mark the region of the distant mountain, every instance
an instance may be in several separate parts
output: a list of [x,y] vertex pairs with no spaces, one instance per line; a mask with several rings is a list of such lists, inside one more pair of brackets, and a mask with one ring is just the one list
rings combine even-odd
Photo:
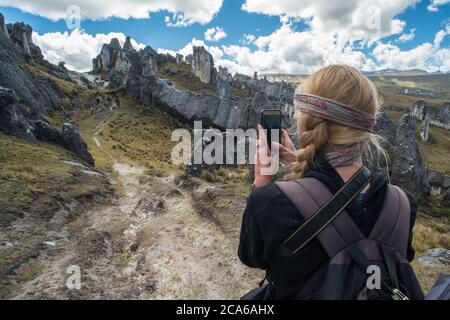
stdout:
[[401,70],[393,69],[384,69],[375,71],[367,72],[363,72],[368,76],[412,76],[429,75],[430,73],[424,70],[420,69]]

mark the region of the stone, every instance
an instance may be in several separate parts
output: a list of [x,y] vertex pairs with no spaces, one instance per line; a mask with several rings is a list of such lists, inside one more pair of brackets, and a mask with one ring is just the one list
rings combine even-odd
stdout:
[[419,147],[416,138],[416,118],[411,114],[407,114],[402,116],[396,135],[393,151],[394,159],[392,165],[392,173],[391,178],[393,183],[401,187],[411,195],[416,200],[418,199],[419,195],[430,192],[427,177],[427,170],[426,165],[421,155]]
[[423,142],[424,140],[425,142],[429,140],[429,133],[430,117],[428,112],[422,122],[420,129],[420,136]]
[[165,69],[167,73],[172,74],[170,75],[174,75],[178,74],[179,71],[178,68],[174,67],[170,67]]
[[147,76],[154,75],[157,69],[157,62],[156,55],[157,55],[156,51],[151,48],[150,46],[146,46],[142,52],[142,62],[143,64],[142,75]]
[[14,91],[8,88],[0,87],[0,131],[17,137],[18,138],[33,142],[36,140],[34,136],[32,131],[33,127],[23,115],[19,107],[16,105],[17,97]]
[[9,38],[9,33],[7,28],[5,24],[4,17],[0,12],[0,36],[5,36],[3,37]]
[[178,53],[176,55],[176,63],[178,64],[182,64],[184,62],[183,59],[183,55],[182,55]]
[[34,134],[36,138],[45,142],[51,143],[54,144],[62,144],[62,138],[60,132],[50,124],[41,120],[38,120],[34,122]]
[[426,104],[426,101],[419,101],[411,107],[410,112],[416,119],[421,121],[425,120],[426,115],[430,116],[429,117],[429,121],[430,125],[450,130],[450,103],[445,103],[440,106],[433,106],[431,107]]
[[446,267],[450,266],[450,250],[443,248],[431,248],[433,249],[429,249],[423,254],[417,258],[418,263],[434,267]]
[[87,145],[81,137],[77,128],[74,124],[70,123],[64,123],[62,129],[61,138],[62,136],[62,142],[63,146],[64,146],[90,165],[94,166],[94,160],[92,156],[88,150]]
[[256,71],[254,71],[253,79],[256,80],[258,80],[258,72]]
[[133,51],[131,50],[135,50],[134,49],[132,45],[131,40],[129,36],[128,37],[127,35],[126,40],[123,47],[123,51],[128,52]]
[[215,82],[215,74],[214,61],[212,55],[203,47],[193,46],[193,52],[192,56],[193,56],[191,65],[193,74],[200,79],[200,81],[207,84]]
[[217,86],[217,95],[219,98],[226,99],[231,99],[232,95],[231,92],[232,90],[230,85],[228,81],[222,79],[218,81]]
[[188,54],[185,58],[185,63],[190,64],[192,63],[192,58],[193,58],[192,54]]
[[225,67],[219,66],[219,70],[218,75],[219,79],[221,79],[225,80],[230,81],[232,80],[232,76],[230,72],[229,72],[227,67]]

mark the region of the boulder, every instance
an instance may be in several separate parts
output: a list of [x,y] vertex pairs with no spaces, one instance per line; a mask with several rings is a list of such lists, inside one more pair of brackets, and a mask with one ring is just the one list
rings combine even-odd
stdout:
[[427,169],[416,140],[416,120],[414,116],[410,114],[402,116],[396,135],[393,151],[394,159],[392,165],[392,173],[391,178],[393,183],[398,185],[408,192],[417,200],[420,194],[427,193],[429,192],[429,187],[427,179]]
[[13,135],[19,138],[32,142],[36,140],[34,136],[32,131],[33,127],[29,122],[23,115],[20,108],[16,105],[17,97],[14,91],[8,88],[0,87],[0,130],[7,134]]
[[199,78],[201,82],[208,84],[216,82],[214,63],[213,57],[203,46],[201,47],[193,46],[192,62],[191,64],[192,68],[192,72],[195,76]]
[[62,138],[60,132],[50,124],[41,120],[39,120],[34,122],[34,134],[36,138],[45,142],[51,143],[54,144],[62,144]]
[[89,152],[87,146],[85,142],[81,137],[77,128],[74,124],[70,123],[64,123],[62,129],[61,137],[63,146],[71,151],[85,161],[91,165],[94,165],[94,160],[92,156]]
[[443,248],[434,248],[428,250],[423,254],[417,258],[418,263],[434,267],[446,267],[450,266],[450,250]]

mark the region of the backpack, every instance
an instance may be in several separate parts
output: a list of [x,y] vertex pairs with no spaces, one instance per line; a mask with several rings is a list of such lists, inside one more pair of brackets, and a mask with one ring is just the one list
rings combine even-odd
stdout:
[[[294,234],[285,241],[279,251],[284,256],[294,254],[299,250],[293,248],[302,246],[313,238],[316,238],[329,256],[328,264],[316,271],[308,280],[297,295],[297,299],[342,300],[356,299],[369,300],[395,300],[424,299],[422,290],[414,272],[406,257],[410,216],[410,206],[407,196],[399,187],[389,184],[384,204],[377,220],[369,236],[365,237],[344,208],[364,187],[360,187],[344,193],[339,208],[329,203],[339,192],[334,195],[319,181],[313,178],[304,178],[296,181],[283,181],[275,183],[292,203],[307,222],[325,207],[332,205],[330,212],[337,211],[334,215],[329,214],[328,221],[319,222],[320,226],[316,226],[318,231],[313,235],[310,230],[303,230],[299,234],[312,234],[308,239],[301,239],[296,243]],[[290,242],[294,242],[296,246],[289,248]],[[351,184],[349,180],[345,186]],[[347,203],[342,201],[348,199]]]

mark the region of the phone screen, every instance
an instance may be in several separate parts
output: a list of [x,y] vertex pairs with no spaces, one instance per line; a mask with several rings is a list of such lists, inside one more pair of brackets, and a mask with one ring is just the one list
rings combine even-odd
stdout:
[[[271,148],[272,141],[278,142],[279,143],[281,132],[280,133],[281,125],[281,111],[279,110],[263,110],[261,113],[261,123],[262,127],[267,130],[266,131],[267,141],[269,148]],[[278,130],[277,135],[273,136],[272,134],[273,130]]]

